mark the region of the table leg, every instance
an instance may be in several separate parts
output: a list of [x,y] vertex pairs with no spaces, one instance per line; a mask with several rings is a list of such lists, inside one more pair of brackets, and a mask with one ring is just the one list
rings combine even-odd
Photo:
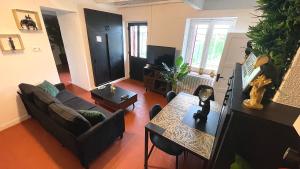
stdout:
[[136,109],[135,108],[135,103],[133,103],[133,109],[132,110]]
[[144,152],[145,150],[144,155],[144,169],[148,169],[148,131],[145,127],[145,148]]

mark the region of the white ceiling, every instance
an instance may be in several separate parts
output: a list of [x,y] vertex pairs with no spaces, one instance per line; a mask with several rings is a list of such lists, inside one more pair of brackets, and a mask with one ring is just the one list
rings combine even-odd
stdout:
[[183,0],[95,0],[96,3],[105,3],[121,7],[132,6],[137,6],[144,5],[155,4],[170,3],[174,3],[183,2]]
[[93,0],[97,3],[104,3],[118,7],[125,7],[136,6],[149,5],[160,4],[184,2],[192,6],[193,8],[198,9],[214,10],[219,9],[245,9],[254,8],[256,5],[256,0]]

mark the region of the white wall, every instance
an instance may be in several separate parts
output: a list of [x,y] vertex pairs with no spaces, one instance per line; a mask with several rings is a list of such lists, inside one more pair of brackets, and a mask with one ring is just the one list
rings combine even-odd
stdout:
[[[14,124],[27,117],[24,107],[17,95],[18,87],[19,82],[35,84],[41,83],[45,79],[53,83],[58,83],[59,79],[54,60],[51,49],[44,26],[42,31],[31,33],[27,32],[23,33],[18,30],[16,26],[11,9],[26,9],[36,11],[38,11],[40,18],[43,23],[39,7],[34,0],[29,0],[25,1],[19,0],[11,0],[9,1],[2,1],[0,7],[0,34],[20,34],[24,44],[25,50],[22,52],[15,54],[4,54],[0,51],[0,108],[0,130]],[[40,51],[34,53],[33,48],[40,48]]]
[[203,9],[207,10],[228,9],[247,9],[255,7],[257,5],[256,0],[206,0],[204,4]]
[[[72,12],[58,12],[57,16],[58,18],[59,23],[64,44],[66,54],[68,62],[71,77],[72,83],[78,86],[87,90],[91,89],[92,83],[92,82],[89,78],[88,67],[87,62],[87,58],[85,54],[83,34],[84,34],[81,29],[81,23],[80,18],[78,13]],[[70,29],[70,25],[72,25],[72,29]]]
[[300,84],[299,78],[300,80],[300,48],[299,48],[296,55],[295,56],[290,68],[286,74],[281,85],[279,89],[276,93],[273,100],[276,102],[287,105],[300,108],[300,92],[299,88]]
[[[128,22],[147,21],[148,25],[148,44],[155,45],[175,47],[179,52],[182,48],[185,28],[186,20],[189,18],[204,18],[227,17],[237,17],[237,22],[235,27],[234,32],[247,32],[249,25],[254,25],[257,20],[252,15],[255,9],[246,9],[224,10],[197,10],[193,8],[189,5],[184,3],[176,3],[172,4],[166,4],[147,6],[134,7],[122,8],[120,10],[123,16],[124,21],[127,25]],[[130,64],[126,63],[126,70],[129,70],[129,65]],[[126,31],[126,42],[128,42],[127,33]],[[128,45],[127,48],[128,51]]]
[[[58,83],[59,79],[54,60],[40,11],[40,7],[44,7],[60,11],[59,14],[59,21],[63,29],[63,37],[70,65],[73,83],[85,89],[90,89],[94,87],[94,83],[88,43],[83,8],[89,8],[116,13],[122,13],[125,22],[136,21],[147,21],[149,25],[149,31],[148,44],[168,46],[173,46],[180,50],[182,45],[185,24],[186,18],[199,17],[214,17],[235,16],[239,17],[237,25],[236,31],[247,31],[248,25],[254,21],[250,14],[251,10],[233,10],[211,11],[203,11],[195,10],[189,6],[182,3],[128,8],[124,8],[119,11],[111,6],[95,4],[93,0],[29,0],[25,1],[19,0],[1,1],[0,12],[0,34],[9,34],[13,33],[20,34],[23,40],[25,48],[24,52],[13,54],[7,54],[3,55],[0,51],[0,94],[0,130],[8,127],[28,117],[24,107],[16,93],[18,90],[18,84],[22,82],[34,84],[37,84],[46,79],[53,83]],[[43,27],[43,31],[32,33],[22,33],[17,28],[12,14],[11,9],[24,9],[38,11]],[[128,58],[126,58],[127,62],[125,71],[128,77]],[[40,48],[40,51],[34,53],[33,48]]]
[[88,41],[84,12],[83,8],[86,8],[114,13],[118,13],[118,9],[110,5],[101,4],[97,4],[92,0],[75,0],[71,7],[67,9],[63,8],[53,8],[51,5],[47,4],[43,7],[47,7],[47,10],[56,11],[66,51],[67,58],[69,65],[72,83],[84,89],[89,90],[95,88],[94,81],[93,72]]
[[[21,34],[25,48],[24,52],[13,54],[4,54],[0,51],[0,106],[0,131],[19,122],[29,117],[20,99],[17,95],[18,87],[18,83],[24,83],[37,84],[45,80],[55,83],[60,82],[53,55],[44,25],[40,9],[41,7],[52,10],[59,11],[59,19],[60,23],[69,23],[67,24],[62,24],[64,31],[64,42],[66,46],[69,63],[72,75],[72,82],[81,87],[88,90],[93,88],[94,84],[88,49],[87,37],[85,28],[85,24],[82,7],[91,7],[95,9],[109,11],[109,9],[116,9],[106,5],[98,5],[92,0],[25,0],[12,0],[8,1],[2,1],[0,7],[0,34]],[[39,32],[29,33],[20,32],[17,28],[13,17],[11,9],[23,9],[27,10],[38,11],[41,22],[42,22],[43,30]],[[40,48],[40,51],[34,53],[33,48]]]
[[235,32],[247,32],[249,25],[255,24],[256,20],[252,15],[254,9],[228,10],[196,10],[187,4],[181,3],[175,3],[173,4],[164,4],[160,5],[146,6],[126,8],[121,8],[121,12],[123,16],[124,22],[143,21],[147,21],[149,34],[148,35],[148,44],[157,45],[177,47],[176,48],[181,50],[182,46],[186,19],[191,18],[203,18],[226,17],[238,17],[236,25]]

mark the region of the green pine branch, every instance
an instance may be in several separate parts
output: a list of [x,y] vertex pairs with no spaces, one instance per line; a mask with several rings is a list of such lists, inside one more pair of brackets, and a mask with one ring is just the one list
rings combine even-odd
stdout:
[[257,10],[263,13],[259,16],[259,20],[256,26],[250,26],[247,35],[253,43],[253,51],[257,56],[262,55],[269,55],[273,64],[277,67],[280,73],[280,78],[281,80],[290,65],[293,58],[299,46],[300,34],[300,0],[257,0]]

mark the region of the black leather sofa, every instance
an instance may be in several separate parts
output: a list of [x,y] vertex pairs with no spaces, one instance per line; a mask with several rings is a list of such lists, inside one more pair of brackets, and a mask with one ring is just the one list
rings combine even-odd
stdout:
[[[94,159],[106,148],[119,137],[122,138],[125,130],[124,111],[120,110],[112,113],[103,108],[86,101],[66,90],[64,84],[59,84],[55,85],[60,91],[55,98],[42,90],[38,87],[28,84],[21,83],[19,86],[21,92],[18,92],[29,114],[35,119],[49,132],[58,139],[63,146],[69,149],[79,158],[81,163],[85,168],[89,168],[89,163]],[[93,126],[75,110],[97,110],[105,114],[106,118]]]

